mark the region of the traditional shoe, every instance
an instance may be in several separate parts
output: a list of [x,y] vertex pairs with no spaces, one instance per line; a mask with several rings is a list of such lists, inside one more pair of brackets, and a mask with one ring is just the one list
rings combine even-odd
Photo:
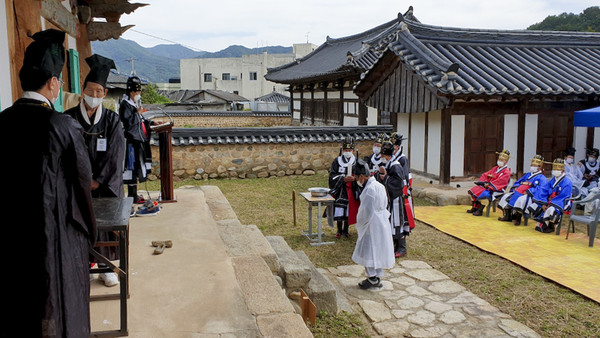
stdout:
[[379,277],[374,277],[376,278],[368,278],[358,283],[359,287],[362,289],[376,288],[380,288],[383,286],[380,281]]
[[476,210],[471,214],[474,216],[482,216],[483,214],[483,210],[484,206],[482,205],[481,207]]
[[347,238],[351,237],[349,235],[349,233],[345,232],[347,233],[343,233],[343,236]]
[[105,286],[110,287],[115,286],[119,284],[119,281],[116,274],[111,272],[107,273],[100,273],[99,275],[99,279],[103,281]]
[[164,241],[163,243],[159,243],[153,253],[154,255],[158,255],[163,253],[165,246]]
[[338,232],[335,236],[337,239],[341,238],[341,233]]
[[476,211],[477,209],[477,208],[473,206],[472,208],[467,210],[466,212],[468,213],[472,213]]
[[395,252],[395,258],[400,258],[406,256],[407,252],[408,251],[403,251],[402,253],[398,252]]
[[162,244],[164,244],[166,248],[171,248],[173,245],[171,240],[168,240],[164,241],[152,241],[152,245],[153,247],[157,247],[161,245]]

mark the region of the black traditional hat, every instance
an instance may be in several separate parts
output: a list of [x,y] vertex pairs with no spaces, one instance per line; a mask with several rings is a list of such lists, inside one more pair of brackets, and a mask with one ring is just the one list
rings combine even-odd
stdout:
[[375,143],[378,143],[383,144],[383,143],[387,138],[385,134],[384,133],[380,133],[377,137],[375,141]]
[[342,149],[354,149],[355,147],[355,142],[353,137],[349,136],[345,138],[342,144]]
[[392,156],[394,153],[394,145],[393,143],[389,141],[385,141],[382,145],[381,150],[381,154],[383,155],[387,155]]
[[401,135],[396,132],[395,132],[391,135],[390,140],[394,145],[396,145],[400,146],[402,143],[402,141],[407,139],[408,138],[404,138],[403,135]]
[[370,176],[370,171],[369,167],[366,162],[361,159],[358,159],[356,164],[356,168],[354,172],[355,175],[357,176],[361,175],[366,176]]
[[600,151],[596,148],[588,148],[587,151],[587,156],[595,156],[597,158],[599,157]]
[[90,72],[88,74],[85,79],[84,86],[87,82],[91,82],[99,84],[106,88],[107,79],[111,69],[116,69],[116,66],[113,60],[102,56],[97,54],[93,54],[93,55],[85,59],[90,68]]
[[143,90],[142,89],[142,84],[140,78],[136,76],[132,76],[128,78],[126,86],[127,86],[126,90],[127,92],[131,92],[134,91],[134,92]]
[[59,77],[62,71],[65,60],[65,52],[63,44],[65,37],[65,33],[54,29],[37,32],[32,37],[33,41],[25,50],[22,68],[20,69],[19,76],[23,90],[37,90],[41,88],[47,80],[53,77]]
[[572,148],[567,148],[565,151],[565,156],[573,156],[575,155],[576,149],[571,147]]

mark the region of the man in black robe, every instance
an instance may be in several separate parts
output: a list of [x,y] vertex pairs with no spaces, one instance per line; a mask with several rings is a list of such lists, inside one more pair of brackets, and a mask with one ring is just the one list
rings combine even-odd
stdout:
[[83,128],[92,168],[92,197],[124,197],[124,192],[122,179],[125,143],[121,121],[117,113],[102,106],[102,102],[107,93],[106,84],[110,69],[116,69],[113,60],[95,54],[85,60],[91,68],[85,80],[83,88],[83,99],[79,105],[64,112],[77,120]]
[[124,127],[124,133],[126,141],[126,154],[123,181],[128,187],[128,196],[134,198],[134,203],[142,205],[145,201],[143,197],[137,194],[137,183],[145,182],[151,169],[152,158],[149,140],[151,135],[150,122],[142,117],[143,109],[141,106],[141,92],[142,88],[141,81],[136,75],[128,78],[126,92],[123,97],[119,109],[119,115]]
[[358,210],[357,187],[353,173],[356,164],[355,149],[355,143],[353,137],[347,137],[342,144],[340,151],[340,155],[333,160],[329,174],[329,182],[330,194],[335,198],[334,207],[334,219],[337,223],[337,230],[336,239],[342,236],[349,237],[349,224],[356,224],[356,217]]
[[8,299],[2,303],[7,310],[4,319],[3,335],[9,337],[88,337],[90,332],[89,307],[89,270],[88,251],[97,237],[91,201],[91,169],[81,127],[69,116],[53,110],[53,104],[58,98],[62,84],[60,76],[64,63],[64,32],[50,29],[33,35],[33,41],[25,51],[23,65],[19,73],[24,96],[0,114],[0,176],[3,180],[0,204],[16,221],[3,220],[4,250],[12,281],[7,290]]
[[[84,129],[84,135],[88,150],[92,171],[92,197],[117,197],[122,198],[124,194],[122,179],[125,142],[122,125],[118,115],[113,111],[103,107],[102,102],[107,93],[106,84],[110,69],[116,69],[114,61],[99,55],[95,54],[85,60],[91,68],[85,79],[83,89],[83,99],[79,105],[64,112],[76,119]],[[104,272],[99,274],[99,278],[103,281],[105,285],[111,287],[119,284],[117,275],[113,272]],[[102,247],[97,249],[102,255],[113,261],[120,259],[119,252],[116,247]],[[100,232],[98,241],[115,241],[119,238],[113,233]],[[101,263],[100,267],[104,267]]]
[[410,232],[408,216],[405,208],[406,200],[411,197],[408,194],[408,181],[409,177],[398,160],[394,160],[394,150],[393,143],[387,141],[383,143],[381,153],[384,166],[380,167],[378,172],[375,177],[380,182],[386,187],[388,195],[390,218],[394,243],[395,258],[406,256],[407,251],[406,244],[406,237]]

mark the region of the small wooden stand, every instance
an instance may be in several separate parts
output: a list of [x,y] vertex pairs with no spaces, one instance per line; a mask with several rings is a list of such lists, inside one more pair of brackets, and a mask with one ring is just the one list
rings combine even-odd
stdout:
[[161,190],[159,202],[163,203],[176,202],[176,199],[174,195],[173,184],[172,153],[172,145],[171,141],[172,137],[172,130],[173,122],[156,125],[151,127],[152,131],[158,133],[159,140],[160,170]]

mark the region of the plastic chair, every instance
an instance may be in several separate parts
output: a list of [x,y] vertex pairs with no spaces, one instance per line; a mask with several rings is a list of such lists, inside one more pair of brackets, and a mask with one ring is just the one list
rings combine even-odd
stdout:
[[[567,229],[567,234],[566,239],[568,239],[570,229],[576,230],[574,228],[574,222],[584,223],[587,225],[587,229],[589,238],[589,247],[593,247],[595,235],[597,230],[598,224],[600,217],[600,206],[599,204],[591,215],[578,215],[572,214],[570,218],[569,225]],[[576,205],[584,205],[589,203],[593,203],[600,200],[600,193],[594,193],[596,194],[589,195],[585,198],[579,201],[576,201],[573,203],[572,210],[576,210]],[[557,236],[560,230],[560,225],[557,229]]]
[[493,211],[496,212],[497,203],[498,201],[505,193],[510,192],[515,181],[512,177],[507,186],[503,191],[504,192],[494,192],[487,198],[489,203],[488,204],[486,208],[486,217],[489,217],[490,212],[490,208],[493,208]]

